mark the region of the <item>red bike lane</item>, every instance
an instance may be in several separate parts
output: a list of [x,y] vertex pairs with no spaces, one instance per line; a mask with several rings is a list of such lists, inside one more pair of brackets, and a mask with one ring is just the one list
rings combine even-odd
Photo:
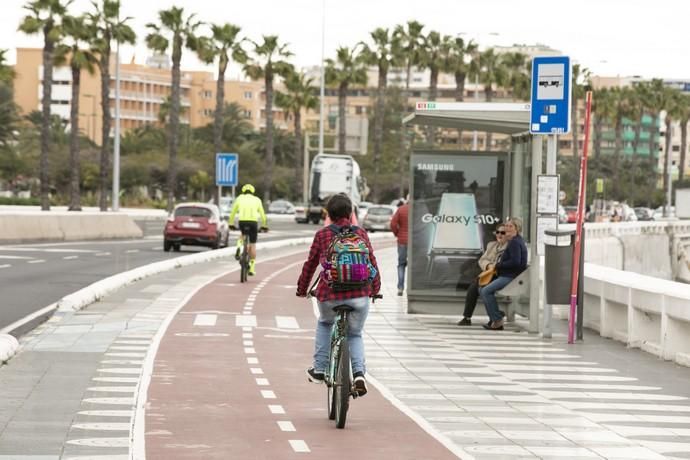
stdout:
[[311,302],[294,296],[295,284],[306,253],[257,264],[258,276],[243,284],[239,284],[239,271],[222,277],[201,289],[174,318],[162,340],[155,360],[146,409],[146,457],[151,459],[287,459],[307,457],[317,459],[453,459],[457,457],[387,400],[370,384],[368,394],[351,402],[345,429],[337,429],[326,413],[326,387],[307,383],[305,369],[311,364],[315,319]]

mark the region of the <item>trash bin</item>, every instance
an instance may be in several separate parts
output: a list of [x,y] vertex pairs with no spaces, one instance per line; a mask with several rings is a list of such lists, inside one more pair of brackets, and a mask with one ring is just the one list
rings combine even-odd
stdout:
[[544,244],[545,242],[545,302],[552,305],[570,304],[572,273],[573,241],[575,234],[575,230],[560,230],[546,229],[545,232]]

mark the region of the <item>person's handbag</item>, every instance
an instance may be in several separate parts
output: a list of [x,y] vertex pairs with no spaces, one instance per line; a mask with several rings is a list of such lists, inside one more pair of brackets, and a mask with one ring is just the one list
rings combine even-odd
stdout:
[[478,285],[481,287],[488,285],[493,279],[496,274],[495,266],[494,268],[493,266],[481,272],[478,276]]

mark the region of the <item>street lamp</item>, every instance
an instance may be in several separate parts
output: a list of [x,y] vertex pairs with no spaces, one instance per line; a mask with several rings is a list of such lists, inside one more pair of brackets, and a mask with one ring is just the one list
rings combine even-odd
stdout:
[[118,39],[117,43],[116,54],[115,89],[115,118],[114,135],[113,158],[113,171],[112,202],[112,211],[119,211],[119,197],[120,175],[120,43]]

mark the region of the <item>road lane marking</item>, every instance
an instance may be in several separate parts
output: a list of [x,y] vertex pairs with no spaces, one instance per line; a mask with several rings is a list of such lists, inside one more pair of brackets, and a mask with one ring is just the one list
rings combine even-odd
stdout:
[[264,399],[276,399],[276,396],[274,392],[270,390],[261,390],[261,394]]
[[9,264],[2,264],[4,265],[0,265],[0,269],[6,268],[10,268],[12,266]]
[[299,329],[299,325],[296,318],[293,316],[275,316],[276,326],[281,329]]
[[62,258],[64,259],[62,260],[71,260],[78,259],[78,256],[66,256]]
[[242,336],[243,339],[251,339],[253,338],[253,334],[251,333],[243,333]]
[[285,414],[285,411],[282,405],[268,405],[269,409],[272,414]]
[[235,317],[235,322],[236,326],[252,327],[256,327],[257,323],[256,316],[252,315],[239,315]]
[[247,363],[250,364],[258,364],[258,358],[254,357],[248,357],[247,359]]
[[112,254],[109,252],[99,252],[101,253],[96,253],[95,256],[108,256]]
[[250,368],[250,372],[253,374],[257,375],[264,374],[263,370],[260,368]]
[[46,263],[46,260],[41,259],[37,259],[35,260],[31,260],[26,263],[32,264]]
[[244,350],[246,354],[255,354],[256,352],[254,348],[245,347]]
[[295,432],[296,430],[292,422],[288,421],[277,421],[277,423],[281,431],[288,432]]
[[289,440],[289,442],[294,451],[298,453],[306,453],[311,452],[305,441],[301,440]]
[[252,329],[254,328],[250,327],[244,326],[246,327],[242,327],[243,332],[250,332],[254,330]]
[[129,249],[131,250],[126,250],[125,253],[138,253],[139,251],[139,249]]
[[269,380],[265,378],[255,378],[257,385],[262,386],[270,386]]
[[217,314],[197,314],[194,321],[193,326],[215,326],[217,321]]
[[4,259],[21,260],[28,260],[32,259],[32,257],[20,256],[14,256],[4,255],[0,255],[0,259]]
[[253,341],[251,340],[244,340],[243,342],[243,346],[248,347],[253,347],[254,345]]

